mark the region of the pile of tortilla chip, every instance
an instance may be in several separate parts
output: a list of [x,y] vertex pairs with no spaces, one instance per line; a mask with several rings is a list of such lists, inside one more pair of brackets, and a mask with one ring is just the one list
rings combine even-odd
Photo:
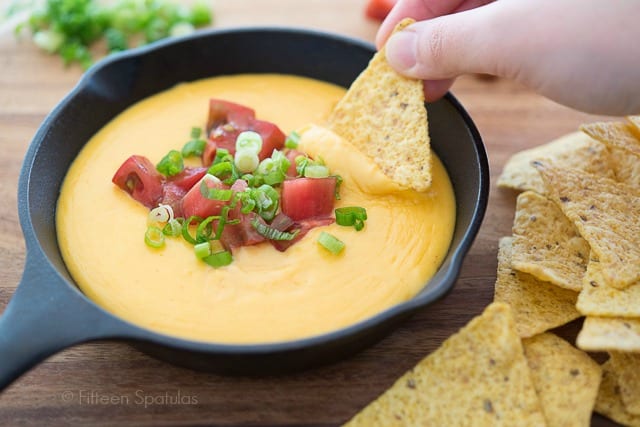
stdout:
[[520,336],[528,339],[579,317],[587,316],[575,343],[583,351],[607,351],[611,357],[603,366],[602,382],[594,410],[622,424],[640,426],[640,116],[632,116],[623,121],[594,123],[583,125],[580,132],[570,134],[548,144],[518,153],[508,161],[497,185],[519,191],[511,237],[502,238],[498,258],[498,273],[495,288],[495,300],[509,304],[514,312],[517,330]]
[[[582,126],[583,133],[574,133],[542,146],[515,154],[505,167],[498,186],[520,190],[511,236],[500,239],[494,302],[482,313],[402,377],[389,389],[350,420],[348,426],[442,425],[453,426],[589,426],[593,410],[623,424],[640,427],[640,117],[630,117],[627,122],[598,123]],[[586,315],[576,347],[548,331]],[[585,351],[608,351],[610,359],[600,367]]]
[[494,302],[456,334],[447,339],[440,347],[403,376],[388,390],[349,421],[346,426],[588,426],[600,384],[601,367],[586,354],[554,334],[544,333],[524,340],[519,336],[513,311],[507,303]]

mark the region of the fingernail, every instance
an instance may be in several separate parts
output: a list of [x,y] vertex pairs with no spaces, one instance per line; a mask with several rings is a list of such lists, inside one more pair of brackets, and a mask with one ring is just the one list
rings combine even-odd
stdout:
[[386,58],[392,67],[400,71],[405,71],[413,68],[416,64],[416,44],[417,34],[413,31],[400,31],[390,37],[386,45]]

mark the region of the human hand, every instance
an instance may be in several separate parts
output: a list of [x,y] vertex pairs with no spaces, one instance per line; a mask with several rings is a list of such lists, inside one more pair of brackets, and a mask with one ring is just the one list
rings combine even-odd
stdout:
[[[425,97],[430,102],[444,95],[457,76],[468,73],[485,73],[513,79],[559,103],[591,113],[619,115],[640,113],[640,30],[636,20],[640,13],[640,2],[624,0],[502,0],[495,2],[488,0],[400,0],[383,23],[378,33],[377,43],[379,47],[388,40],[386,47],[388,61],[399,72],[408,76],[425,80]],[[393,27],[404,17],[411,17],[420,21],[389,37]]]

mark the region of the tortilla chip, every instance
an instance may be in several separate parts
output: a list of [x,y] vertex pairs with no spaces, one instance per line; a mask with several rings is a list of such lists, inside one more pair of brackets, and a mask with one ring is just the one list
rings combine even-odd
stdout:
[[557,203],[568,218],[573,221],[582,236],[590,244],[592,257],[597,257],[602,265],[602,275],[608,285],[618,288],[623,288],[640,280],[640,189],[635,189],[623,183],[619,183],[610,179],[576,170],[565,170],[545,162],[535,162],[534,166],[540,172],[551,199]]
[[640,354],[617,352],[610,352],[610,359],[612,368],[616,373],[620,390],[620,394],[624,405],[627,412],[634,415],[640,415]]
[[625,183],[634,188],[640,188],[640,161],[637,157],[630,155],[624,150],[616,148],[609,148],[611,166],[617,181]]
[[[400,75],[387,63],[384,48],[375,54],[368,66],[352,84],[345,96],[339,101],[329,118],[329,128],[353,144],[373,159],[386,175],[403,186],[412,188],[418,191],[426,191],[431,183],[431,160],[430,141],[428,133],[427,111],[425,107],[423,85],[420,80],[410,79]],[[396,32],[416,21],[405,19],[396,26]]]
[[565,168],[582,169],[593,174],[613,176],[610,168],[607,147],[580,132],[574,132],[543,145],[514,154],[507,162],[498,181],[498,187],[510,188],[520,191],[531,190],[543,195],[546,190],[539,174],[531,165],[532,160],[551,159],[556,164]]
[[500,246],[498,256],[498,268],[495,289],[494,300],[507,303],[512,307],[518,332],[521,337],[530,337],[569,322],[581,316],[575,307],[577,296],[576,292],[558,287],[548,282],[543,282],[528,274],[513,270],[511,265],[512,251],[512,237],[505,237],[500,240]]
[[578,292],[582,289],[582,279],[586,270],[590,249],[588,244],[579,234],[573,223],[567,219],[555,203],[536,193],[528,191],[518,195],[513,231],[512,265],[515,269],[530,274],[540,280],[549,282],[560,287]]
[[632,125],[624,122],[596,122],[582,125],[580,129],[591,137],[605,144],[610,147],[615,147],[623,149],[637,156],[640,156],[640,141],[632,130]]
[[640,427],[640,416],[633,415],[627,412],[622,401],[617,377],[611,366],[611,362],[609,361],[602,366],[603,372],[602,379],[595,406],[595,411],[623,425],[634,427]]
[[601,317],[587,317],[577,338],[576,342],[578,347],[586,351],[611,351],[634,352],[640,352],[640,319],[632,319]]
[[549,426],[589,426],[592,412],[598,392],[601,375],[601,367],[585,353],[577,349],[564,340],[553,334],[545,333],[523,340],[525,354],[531,373],[533,382],[540,400],[545,417]]
[[475,318],[465,327],[445,341],[440,348],[423,360],[403,376],[388,390],[353,418],[346,426],[376,426],[427,425],[450,426],[462,425],[485,426],[544,426],[545,422],[524,356],[521,342],[517,335],[511,311],[506,304],[494,303],[486,308],[483,314]]
[[635,115],[631,116],[626,116],[628,123],[629,121],[630,126],[629,128],[636,138],[640,139],[640,115]]
[[636,317],[640,318],[640,281],[623,289],[617,289],[607,285],[602,273],[602,264],[593,259],[589,261],[586,273],[583,280],[583,289],[580,293],[576,305],[577,309],[584,315],[593,316],[618,317]]

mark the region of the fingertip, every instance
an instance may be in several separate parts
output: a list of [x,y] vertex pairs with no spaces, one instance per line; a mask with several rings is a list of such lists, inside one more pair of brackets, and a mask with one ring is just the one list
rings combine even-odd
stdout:
[[433,102],[438,100],[442,98],[449,90],[454,83],[455,79],[446,79],[442,80],[426,80],[423,82],[424,90],[425,102]]

